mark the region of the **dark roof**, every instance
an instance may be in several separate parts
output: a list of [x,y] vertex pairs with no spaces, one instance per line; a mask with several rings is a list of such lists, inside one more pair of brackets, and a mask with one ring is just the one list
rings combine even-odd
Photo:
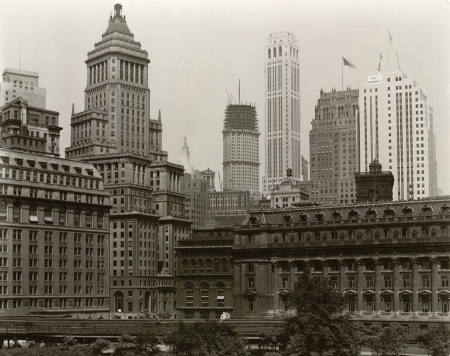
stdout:
[[247,105],[241,104],[239,105],[235,104],[227,105],[225,112],[224,130],[231,129],[250,130],[254,131],[258,131],[258,125],[256,111],[255,107],[251,105]]

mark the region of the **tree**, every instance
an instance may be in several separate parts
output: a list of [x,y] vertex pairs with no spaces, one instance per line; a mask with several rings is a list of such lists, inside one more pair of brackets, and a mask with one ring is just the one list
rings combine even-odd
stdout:
[[98,338],[91,346],[92,353],[94,356],[101,355],[102,350],[103,350],[111,345],[109,341],[102,338]]
[[189,325],[179,323],[177,330],[170,334],[165,338],[165,342],[170,348],[172,352],[179,356],[189,356],[193,355],[200,356],[247,356],[244,344],[231,327],[223,323],[209,322],[199,322]]
[[368,328],[364,330],[366,334],[364,338],[363,344],[373,351],[377,356],[398,355],[406,348],[407,344],[407,330],[402,327],[387,326],[387,327],[376,326],[376,327],[370,329]]
[[117,356],[149,356],[156,355],[159,351],[157,346],[158,338],[153,334],[149,332],[145,332],[135,337],[128,335],[121,335],[119,338],[119,343],[115,350],[114,355]]
[[343,314],[344,308],[344,301],[342,295],[337,291],[330,289],[327,279],[313,279],[309,273],[305,273],[295,287],[294,291],[287,295],[287,305],[296,310],[296,315],[286,320],[283,328],[278,337],[280,348],[284,355],[313,356],[319,355],[328,356],[359,356],[360,343],[354,326],[347,315]]
[[420,346],[424,348],[431,356],[447,356],[450,351],[450,337],[448,329],[445,325],[441,324],[442,325],[432,327],[424,334],[418,338]]

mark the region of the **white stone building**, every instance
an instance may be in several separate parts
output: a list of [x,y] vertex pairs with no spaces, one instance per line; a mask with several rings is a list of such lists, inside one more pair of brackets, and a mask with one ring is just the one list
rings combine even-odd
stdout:
[[371,161],[377,159],[387,170],[392,171],[395,180],[393,190],[394,200],[420,199],[437,194],[437,173],[435,147],[435,136],[433,130],[433,109],[424,90],[411,78],[399,70],[379,73],[368,77],[367,82],[361,84],[359,101],[360,115],[359,124],[360,172],[367,172]]
[[302,167],[300,137],[300,78],[299,47],[293,34],[286,32],[278,32],[270,35],[265,54],[265,173],[263,179],[263,191],[267,194],[277,184],[281,182],[287,169],[291,167],[294,181],[302,181]]

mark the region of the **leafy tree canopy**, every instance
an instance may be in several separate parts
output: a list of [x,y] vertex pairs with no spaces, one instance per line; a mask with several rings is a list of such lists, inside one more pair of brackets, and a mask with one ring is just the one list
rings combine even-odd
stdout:
[[340,293],[330,288],[327,280],[312,278],[309,273],[304,273],[293,291],[287,294],[286,304],[297,311],[296,315],[286,320],[284,327],[278,337],[280,348],[284,355],[313,356],[359,356],[360,345],[354,325],[344,313],[344,300]]
[[183,356],[246,356],[247,354],[243,341],[240,339],[232,328],[226,324],[214,322],[199,322],[189,325],[180,323],[177,330],[166,337],[165,342],[176,355]]

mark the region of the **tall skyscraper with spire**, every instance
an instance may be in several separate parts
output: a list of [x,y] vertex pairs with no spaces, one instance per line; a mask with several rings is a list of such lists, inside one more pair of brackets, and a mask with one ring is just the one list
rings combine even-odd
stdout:
[[265,54],[265,161],[265,175],[263,179],[263,191],[267,194],[278,184],[283,181],[288,168],[292,169],[292,180],[297,181],[302,181],[302,164],[300,138],[300,77],[299,48],[296,38],[292,33],[284,32],[277,32],[270,35]]
[[111,310],[125,317],[136,316],[140,313],[174,312],[175,272],[174,245],[176,239],[188,238],[190,231],[190,222],[184,218],[183,166],[167,162],[167,152],[162,150],[162,124],[160,111],[156,120],[150,118],[150,91],[148,83],[148,54],[135,39],[128,26],[120,4],[115,4],[114,15],[110,17],[107,28],[101,39],[87,55],[87,82],[85,90],[85,110],[78,113],[73,112],[71,119],[71,146],[66,149],[66,157],[93,163],[103,177],[105,189],[110,193],[112,206],[110,218],[111,244],[110,254],[111,290]]
[[388,170],[392,172],[394,176],[393,199],[398,200],[420,199],[437,194],[437,174],[435,144],[435,136],[433,130],[433,109],[424,90],[401,70],[397,53],[392,45],[392,38],[389,33],[389,45],[384,58],[381,54],[377,74],[369,76],[367,82],[362,83],[359,100],[360,116],[359,122],[360,172],[367,172],[372,161],[376,159]]

